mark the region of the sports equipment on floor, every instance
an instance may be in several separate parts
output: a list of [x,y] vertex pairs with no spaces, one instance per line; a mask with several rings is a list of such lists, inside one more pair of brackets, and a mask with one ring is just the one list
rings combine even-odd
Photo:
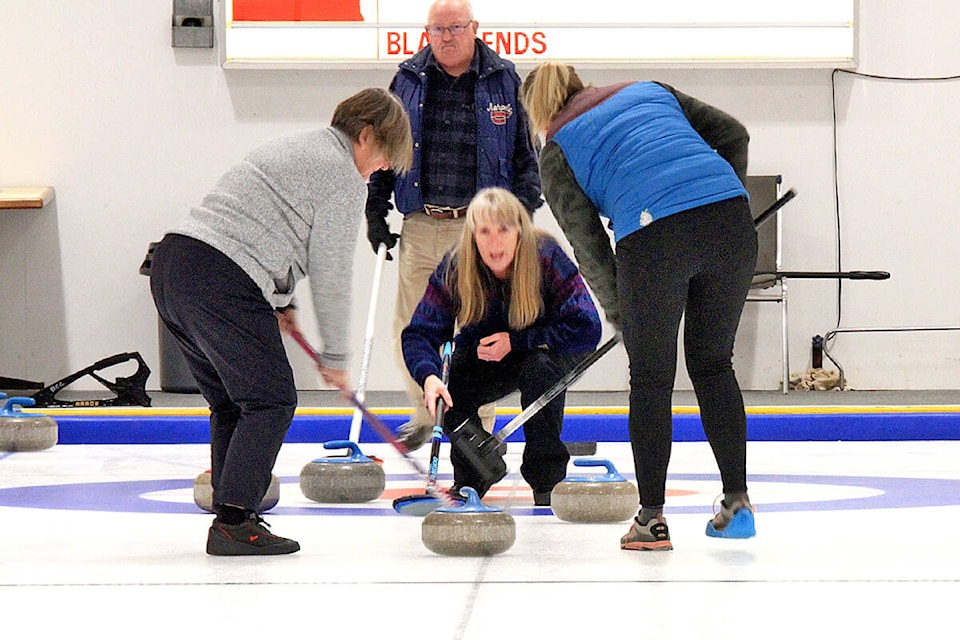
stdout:
[[[428,488],[425,493],[399,497],[393,501],[393,509],[401,514],[423,517],[444,505],[434,495],[437,491],[437,479],[439,463],[439,454],[443,430],[443,424],[445,412],[445,404],[442,397],[437,400],[436,415],[431,438],[431,454],[428,483]],[[453,346],[452,342],[446,342],[442,350],[441,379],[444,385],[448,384]],[[456,500],[455,495],[450,498]],[[432,487],[433,493],[429,492]]]
[[[360,410],[363,416],[383,441],[391,445],[414,470],[427,485],[427,491],[446,506],[455,506],[459,503],[453,500],[443,492],[429,485],[429,474],[415,457],[413,457],[403,444],[399,442],[389,427],[364,404],[351,389],[343,389],[342,393],[344,398],[356,408]],[[290,335],[315,362],[319,363],[320,355],[310,344],[300,332],[294,331]]]
[[450,431],[448,437],[481,473],[492,483],[502,477],[503,468],[502,455],[505,449],[506,439],[555,398],[583,375],[585,371],[620,342],[620,335],[614,335],[596,350],[581,361],[536,400],[503,427],[493,434],[488,434],[476,423],[468,419]]
[[572,475],[567,477],[553,488],[551,506],[554,514],[558,519],[569,522],[590,523],[601,523],[620,522],[630,519],[637,511],[639,503],[638,488],[621,475],[610,460],[597,458],[581,458],[573,461],[574,465],[580,467],[604,467],[607,473],[598,476]]

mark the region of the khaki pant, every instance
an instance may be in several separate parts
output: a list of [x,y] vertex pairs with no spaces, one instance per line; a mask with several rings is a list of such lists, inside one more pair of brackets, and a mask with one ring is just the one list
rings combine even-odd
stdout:
[[[424,405],[423,391],[409,375],[402,356],[401,333],[408,324],[425,291],[430,277],[446,253],[460,241],[466,218],[439,220],[428,216],[422,211],[405,216],[399,246],[398,288],[394,321],[394,336],[395,356],[404,373],[407,393],[412,407],[411,421],[418,425],[432,425],[433,421]],[[495,403],[480,407],[479,414],[486,431],[492,432],[495,425]]]

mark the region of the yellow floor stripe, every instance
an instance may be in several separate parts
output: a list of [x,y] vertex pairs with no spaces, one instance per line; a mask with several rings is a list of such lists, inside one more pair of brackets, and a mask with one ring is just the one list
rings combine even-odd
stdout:
[[[746,408],[747,415],[764,415],[779,414],[795,415],[812,414],[917,413],[960,413],[960,405],[847,405],[843,406],[756,406]],[[100,407],[96,408],[45,408],[41,410],[23,410],[24,414],[35,413],[54,416],[87,416],[128,417],[147,416],[152,417],[165,416],[184,417],[209,415],[209,409],[196,407],[188,408],[164,407],[143,408],[133,407]],[[630,410],[625,406],[605,406],[601,407],[568,407],[564,410],[567,415],[626,415]],[[321,408],[299,407],[296,411],[297,416],[337,416],[352,415],[352,408]],[[405,408],[370,408],[375,413],[381,415],[403,415],[410,412]],[[699,414],[699,408],[691,406],[678,406],[673,408],[674,415]],[[513,408],[501,408],[496,411],[498,415],[516,415],[520,410]]]

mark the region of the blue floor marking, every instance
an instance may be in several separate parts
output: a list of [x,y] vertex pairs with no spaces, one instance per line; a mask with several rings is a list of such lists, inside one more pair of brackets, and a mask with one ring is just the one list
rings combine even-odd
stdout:
[[[149,499],[143,496],[154,492],[192,489],[195,479],[163,479],[153,480],[83,483],[15,487],[0,489],[0,506],[47,509],[146,513],[206,514],[193,503]],[[768,512],[882,509],[951,506],[960,504],[960,480],[928,478],[908,478],[861,476],[795,475],[751,475],[749,479],[751,486],[768,482],[859,487],[883,492],[873,496],[831,499],[806,502],[771,503],[759,505],[760,512]],[[315,507],[288,507],[279,505],[270,511],[270,515],[396,515],[392,509],[369,506],[320,504]],[[699,481],[720,482],[717,474],[669,474],[667,487],[671,481]],[[704,505],[670,507],[666,511],[676,514],[704,512]],[[519,507],[511,511],[520,515],[552,515],[551,510]],[[279,480],[291,491],[298,485],[298,477],[286,477]],[[387,477],[388,481],[410,478],[405,474]],[[633,474],[622,474],[632,480]]]

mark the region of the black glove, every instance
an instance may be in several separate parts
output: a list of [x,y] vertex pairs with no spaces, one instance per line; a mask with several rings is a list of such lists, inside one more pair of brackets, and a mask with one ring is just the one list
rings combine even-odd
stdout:
[[[374,215],[368,215],[367,220],[367,238],[376,254],[380,244],[384,244],[388,250],[392,249],[397,243],[400,235],[391,232],[385,217]],[[387,260],[393,260],[392,256],[389,252],[385,255]]]

